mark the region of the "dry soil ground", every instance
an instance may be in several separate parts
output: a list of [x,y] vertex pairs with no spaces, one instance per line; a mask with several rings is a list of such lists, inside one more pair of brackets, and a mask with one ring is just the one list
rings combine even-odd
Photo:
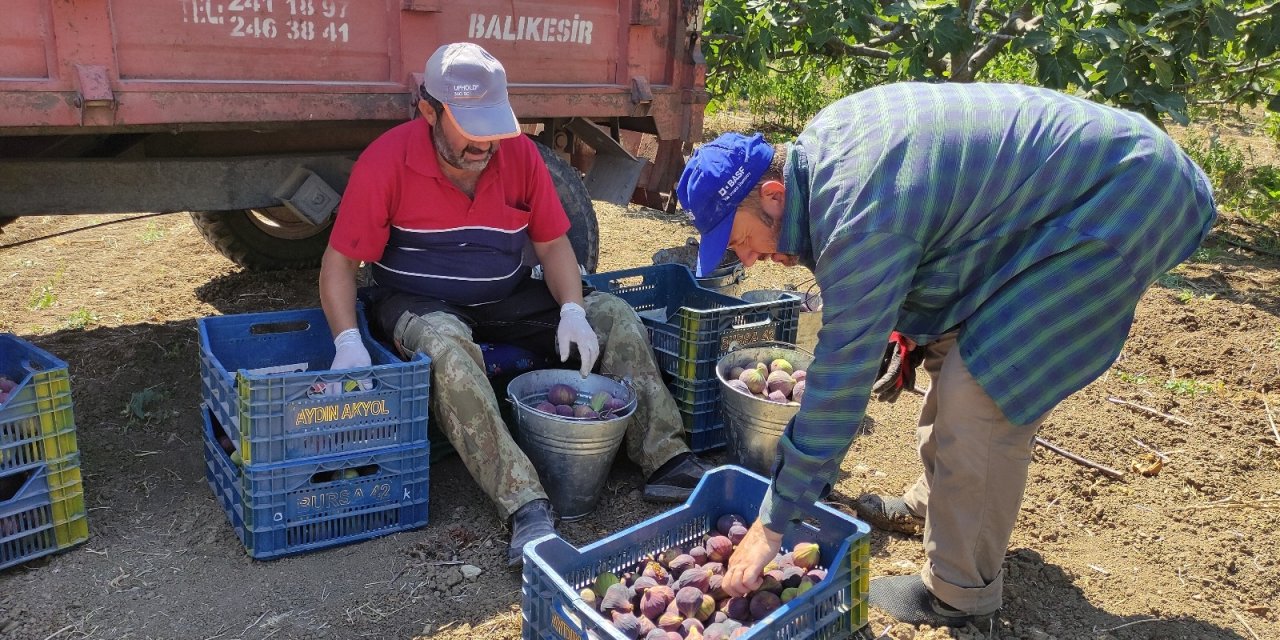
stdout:
[[[133,220],[49,238],[50,233],[129,216],[26,218],[6,228],[0,244],[39,239],[0,251],[0,330],[21,335],[70,363],[91,537],[75,550],[0,574],[0,639],[61,639],[472,638],[519,638],[519,575],[502,566],[507,533],[455,456],[431,467],[430,525],[420,530],[278,561],[258,563],[247,556],[206,484],[200,441],[197,317],[317,306],[316,272],[244,273],[206,246],[185,214]],[[1126,350],[1106,375],[1059,406],[1041,432],[1045,439],[1126,474],[1120,482],[1041,449],[1037,452],[1019,523],[1008,553],[1003,637],[1032,640],[1093,638],[1280,639],[1280,552],[1276,547],[1280,494],[1280,260],[1223,243],[1222,231],[1245,237],[1273,232],[1224,222],[1198,258],[1176,269],[1144,298]],[[849,454],[832,501],[847,504],[862,491],[899,492],[920,472],[912,442],[919,396],[907,395],[896,404],[873,404],[865,430]],[[679,244],[693,231],[677,216],[600,204],[602,271],[648,264],[655,250]],[[596,514],[561,528],[570,543],[585,544],[661,512],[638,499],[639,473],[620,462]],[[914,573],[924,558],[919,540],[874,534],[872,575]],[[893,639],[971,637],[962,632],[910,627],[873,612],[872,632]],[[802,283],[808,273],[769,265],[752,272],[745,289]],[[1132,471],[1152,449],[1166,456],[1162,470],[1147,476]],[[483,570],[474,580],[459,573],[463,562]],[[151,398],[130,412],[130,400]]]

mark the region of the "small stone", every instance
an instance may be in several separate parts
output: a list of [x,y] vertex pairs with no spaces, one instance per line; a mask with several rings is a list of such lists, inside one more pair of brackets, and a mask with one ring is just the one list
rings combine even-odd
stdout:
[[486,539],[484,544],[485,548],[490,549],[494,548],[493,547],[493,543],[492,539]]
[[473,565],[465,564],[460,567],[461,574],[468,580],[474,580],[483,573],[483,570]]
[[463,575],[459,572],[450,572],[446,578],[446,585],[451,588],[456,586],[463,581]]

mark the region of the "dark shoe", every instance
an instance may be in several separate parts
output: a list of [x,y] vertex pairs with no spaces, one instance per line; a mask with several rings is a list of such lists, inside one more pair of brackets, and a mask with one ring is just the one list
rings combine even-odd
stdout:
[[655,502],[683,502],[688,498],[704,474],[713,468],[691,452],[684,452],[667,461],[649,477],[643,490],[644,499]]
[[971,625],[986,637],[993,638],[999,611],[982,614],[971,614],[952,608],[928,591],[921,577],[916,575],[880,577],[870,581],[868,604],[881,610],[901,622],[914,625],[927,624],[933,626],[965,627]]
[[854,506],[859,517],[872,526],[881,530],[901,533],[913,536],[923,536],[925,520],[911,512],[902,498],[868,494],[859,497]]
[[511,539],[508,550],[508,566],[513,568],[520,567],[523,563],[525,545],[545,535],[557,533],[554,527],[555,514],[549,501],[545,499],[535,499],[520,507],[510,518]]

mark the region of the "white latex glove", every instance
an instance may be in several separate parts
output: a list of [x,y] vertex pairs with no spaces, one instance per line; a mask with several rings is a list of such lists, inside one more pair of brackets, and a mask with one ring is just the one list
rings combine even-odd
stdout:
[[[331,370],[341,370],[371,366],[371,358],[364,344],[358,329],[352,328],[343,331],[334,339],[335,351],[335,356],[331,366]],[[343,384],[329,384],[326,389],[327,395],[337,395],[341,393]],[[371,383],[365,379],[358,382],[362,389],[367,390],[371,387]]]
[[556,339],[560,357],[562,362],[568,359],[570,352],[570,344],[577,344],[581,362],[580,374],[585,378],[593,368],[599,353],[598,338],[586,318],[584,308],[573,301],[562,305]]

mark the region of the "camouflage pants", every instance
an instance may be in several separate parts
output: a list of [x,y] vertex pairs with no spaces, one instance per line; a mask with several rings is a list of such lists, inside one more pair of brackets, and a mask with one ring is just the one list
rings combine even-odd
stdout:
[[[421,316],[405,311],[396,323],[393,338],[405,351],[420,351],[432,358],[432,388],[429,409],[438,428],[444,433],[481,489],[498,505],[505,519],[530,500],[547,497],[532,463],[515,442],[502,419],[498,403],[486,376],[481,352],[467,324],[448,312],[432,312]],[[663,382],[646,331],[636,313],[627,303],[613,295],[597,292],[586,296],[584,309],[601,345],[599,369],[602,373],[631,377],[639,402],[625,435],[627,457],[640,466],[646,478],[671,457],[688,450],[683,439],[683,424],[676,403]],[[547,339],[554,340],[554,328]]]

